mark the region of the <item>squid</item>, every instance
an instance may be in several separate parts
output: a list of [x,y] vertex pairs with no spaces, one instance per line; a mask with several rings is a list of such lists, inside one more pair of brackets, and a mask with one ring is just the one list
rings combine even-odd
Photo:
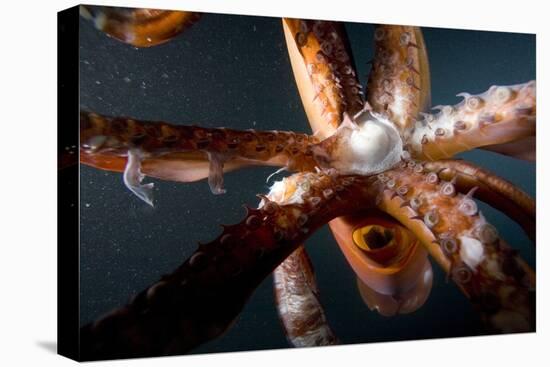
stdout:
[[[200,247],[176,269],[137,294],[128,303],[81,328],[81,358],[86,360],[183,354],[223,334],[233,324],[253,292],[263,280],[272,273],[277,312],[290,344],[297,347],[338,344],[339,340],[322,306],[312,262],[303,243],[326,223],[357,278],[358,293],[370,309],[386,317],[415,312],[428,300],[433,284],[432,260],[473,304],[488,331],[498,333],[535,331],[535,272],[499,235],[497,228],[486,220],[476,200],[482,201],[509,216],[535,241],[535,201],[515,185],[483,168],[454,157],[477,147],[528,160],[535,160],[536,108],[536,81],[507,86],[491,86],[482,94],[460,93],[463,101],[454,106],[436,106],[437,113],[429,113],[431,94],[428,52],[420,27],[378,24],[374,34],[374,57],[366,88],[361,87],[343,24],[337,22],[283,18],[282,26],[295,81],[312,133],[201,127],[194,123],[184,124],[105,115],[83,110],[80,114],[80,164],[120,173],[127,188],[146,204],[154,206],[153,183],[142,183],[146,177],[184,183],[206,180],[213,194],[224,194],[224,173],[249,167],[268,166],[292,173],[274,183],[253,208],[247,205],[245,218],[237,224],[224,226],[221,235]],[[82,7],[81,15],[111,37],[137,47],[150,47],[167,42],[200,19],[198,14],[178,11],[92,7]]]

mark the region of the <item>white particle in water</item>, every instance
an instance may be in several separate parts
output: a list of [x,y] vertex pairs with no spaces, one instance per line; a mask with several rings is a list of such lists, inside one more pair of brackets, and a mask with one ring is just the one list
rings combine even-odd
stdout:
[[88,208],[92,205],[89,203],[85,203],[85,207]]
[[97,80],[94,82],[98,85],[99,85],[102,83],[98,80]]
[[124,82],[128,83],[132,81],[131,80],[129,77],[125,77],[123,78]]

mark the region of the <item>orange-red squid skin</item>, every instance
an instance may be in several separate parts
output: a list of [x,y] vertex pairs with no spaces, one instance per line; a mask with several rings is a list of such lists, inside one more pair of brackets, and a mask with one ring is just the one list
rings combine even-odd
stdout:
[[418,120],[407,132],[406,141],[410,148],[413,157],[423,160],[436,160],[449,158],[461,152],[484,147],[505,154],[522,157],[534,160],[535,154],[534,137],[536,133],[536,84],[534,80],[523,84],[507,86],[493,86],[483,93],[476,95],[461,92],[458,96],[463,97],[463,101],[453,106],[435,106],[440,111],[435,114],[424,114],[423,118]]
[[113,118],[87,112],[81,112],[80,119],[80,162],[98,168],[119,172],[123,172],[128,162],[127,155],[130,150],[137,150],[142,157],[141,172],[145,175],[161,179],[182,182],[192,182],[208,177],[213,193],[221,193],[223,181],[222,173],[247,166],[262,165],[284,167],[292,171],[313,171],[318,164],[312,156],[311,147],[318,142],[317,138],[308,135],[282,131],[257,131],[252,129],[244,131],[222,128],[204,128],[196,126],[175,125],[162,122],[141,121],[129,118]]
[[315,135],[319,134],[324,137],[326,129],[336,129],[342,120],[343,112],[354,115],[363,109],[364,103],[362,87],[358,80],[350,53],[346,34],[341,25],[335,22],[303,20],[284,18],[282,22],[288,50],[297,86],[310,124]]
[[429,65],[424,41],[422,33],[418,27],[385,25],[378,25],[375,30],[375,57],[372,63],[372,67],[367,86],[367,101],[373,109],[377,112],[386,114],[403,132],[411,128],[414,124],[418,114],[429,107],[431,97]]
[[[467,197],[461,194],[443,199],[437,196],[443,184],[431,183],[428,172],[418,173],[413,168],[409,171],[394,170],[377,177],[345,176],[322,173],[298,173],[288,178],[289,184],[303,187],[307,182],[308,190],[301,195],[302,204],[280,204],[263,197],[260,209],[249,209],[246,217],[240,224],[224,227],[223,233],[215,241],[203,245],[178,269],[141,293],[125,307],[87,326],[82,331],[83,358],[111,358],[118,355],[133,356],[181,353],[222,333],[239,313],[249,295],[259,283],[298,247],[315,230],[335,217],[359,213],[375,206],[396,218],[412,232],[444,268],[450,272],[450,276],[477,306],[488,323],[496,330],[510,331],[531,330],[534,322],[532,296],[534,288],[534,278],[515,253],[508,248],[477,211],[461,208]],[[461,248],[466,246],[465,237],[483,249],[484,258],[480,260],[474,256],[462,255]],[[387,187],[392,178],[402,184],[414,184],[414,190],[404,195],[397,194],[394,187]],[[402,203],[422,195],[426,201],[416,209]],[[440,221],[434,224],[433,207],[437,208]],[[132,343],[128,343],[127,334],[133,334]]]
[[[479,308],[484,319],[493,330],[503,332],[534,330],[534,301],[535,279],[533,270],[499,238],[496,229],[485,220],[472,197],[472,191],[465,195],[455,190],[453,183],[441,179],[436,172],[425,171],[422,163],[407,165],[406,170],[393,170],[378,176],[379,184],[383,189],[377,200],[377,207],[389,214],[413,232],[426,247],[431,256],[440,264],[463,291]],[[397,192],[401,187],[407,187],[406,191]]]
[[93,20],[96,27],[110,36],[118,40],[132,45],[138,47],[149,47],[158,45],[168,41],[189,27],[199,19],[201,14],[196,12],[150,9],[140,8],[128,8],[102,7],[101,11],[97,12],[94,7],[84,6],[80,6],[80,14],[85,18]]
[[[260,209],[248,209],[245,219],[238,224],[224,227],[223,233],[210,243],[204,244],[179,268],[139,294],[127,305],[84,327],[81,332],[82,358],[86,360],[122,357],[134,357],[183,353],[196,346],[219,335],[229,327],[240,312],[249,295],[266,276],[270,273],[319,227],[334,217],[356,210],[362,206],[357,198],[367,199],[363,203],[373,202],[375,193],[368,190],[370,178],[333,176],[321,173],[301,173],[292,179],[298,184],[314,183],[303,196],[304,203],[280,205],[265,198]],[[336,195],[322,196],[325,191],[332,188],[337,190]]]
[[[298,346],[333,344],[338,341],[329,326],[318,298],[314,274],[305,250],[300,246],[316,229],[330,221],[331,231],[360,279],[359,290],[366,303],[386,315],[412,311],[422,304],[431,289],[431,281],[410,276],[426,272],[426,252],[433,257],[478,309],[490,329],[501,332],[534,331],[534,273],[502,239],[477,208],[473,194],[511,216],[534,238],[535,202],[515,186],[475,166],[459,161],[421,162],[449,157],[459,152],[481,146],[510,153],[509,144],[535,136],[536,103],[534,82],[508,87],[496,87],[477,97],[464,94],[465,100],[456,106],[441,107],[440,114],[419,116],[430,104],[429,68],[424,41],[418,27],[378,26],[375,32],[375,57],[365,100],[359,86],[343,27],[333,22],[283,19],[283,28],[298,89],[314,136],[284,132],[241,131],[138,121],[127,118],[114,118],[88,113],[81,114],[81,162],[102,169],[123,171],[128,164],[128,151],[139,150],[142,174],[185,183],[217,175],[212,187],[217,188],[223,172],[251,165],[273,165],[301,172],[282,180],[283,194],[273,191],[262,198],[258,209],[248,209],[245,219],[237,225],[225,226],[222,234],[209,244],[203,245],[177,270],[141,292],[129,304],[82,329],[82,358],[87,359],[158,355],[182,353],[223,333],[232,323],[253,290],[270,272],[275,271],[275,289],[279,312],[291,344]],[[401,164],[375,176],[345,176],[332,169],[317,171],[318,163],[310,150],[332,135],[346,116],[351,116],[368,109],[392,120],[414,159],[405,156]],[[114,37],[141,47],[164,42],[190,24],[191,13],[142,10],[128,13],[108,12],[96,26]],[[359,251],[357,232],[370,226],[396,231],[392,245],[377,251],[368,247]],[[419,297],[419,305],[397,304],[379,295],[400,296],[412,292]],[[305,299],[291,312],[286,312],[298,295]],[[143,36],[152,30],[154,37]],[[521,148],[512,152],[526,154]]]
[[524,231],[530,238],[535,246],[536,224],[536,205],[534,200],[522,190],[508,181],[499,177],[484,169],[462,160],[438,160],[440,161],[425,162],[424,167],[428,170],[438,173],[440,178],[449,181],[453,181],[459,192],[467,192],[476,187],[476,197],[502,212],[521,225]]
[[[332,139],[328,139],[336,130],[342,121],[344,113],[353,116],[365,108],[384,113],[392,117],[402,131],[409,126],[414,116],[430,102],[429,73],[426,54],[422,35],[418,28],[401,26],[378,26],[376,33],[386,35],[376,39],[376,53],[367,93],[369,103],[365,104],[362,88],[357,79],[345,32],[334,22],[283,19],[283,26],[289,54],[298,89],[310,124],[316,136],[326,140],[320,144],[327,152],[334,146]],[[384,252],[391,252],[393,260],[403,257],[402,253],[414,254],[415,260],[393,264],[393,275],[388,275],[388,269],[369,257],[373,255],[358,248],[350,238],[354,228],[343,218],[337,218],[329,224],[336,239],[358,277],[358,287],[369,308],[376,308],[380,313],[388,316],[400,312],[410,312],[423,304],[430,292],[431,284],[422,284],[416,271],[422,274],[431,273],[431,266],[427,263],[425,250],[409,243],[401,243]],[[295,294],[312,295],[304,301],[303,315],[308,315],[309,304],[316,304],[317,300],[309,290],[315,285],[315,279],[312,275],[308,282],[296,282],[293,270],[298,260],[307,265],[307,254],[303,251],[299,256],[286,260],[292,263],[287,267],[285,262],[275,271],[277,278],[276,288],[280,284],[292,284]],[[281,308],[288,309],[291,299],[288,293],[275,292],[280,315],[286,330],[300,330],[306,341],[310,331],[299,326],[307,323],[307,317],[299,318],[300,311],[296,311],[293,318],[284,318]],[[392,98],[400,101],[401,110],[388,110],[388,103]],[[363,216],[357,215],[352,222],[369,220]],[[388,72],[395,76],[392,88]],[[323,326],[316,329],[331,330],[326,322]],[[398,38],[401,33],[408,37],[405,41]],[[383,288],[388,282],[392,283],[391,289]],[[405,295],[403,288],[414,288]],[[370,278],[369,286],[363,281]],[[362,258],[364,262],[352,260]],[[293,308],[299,309],[294,301]],[[408,302],[415,299],[414,305]]]

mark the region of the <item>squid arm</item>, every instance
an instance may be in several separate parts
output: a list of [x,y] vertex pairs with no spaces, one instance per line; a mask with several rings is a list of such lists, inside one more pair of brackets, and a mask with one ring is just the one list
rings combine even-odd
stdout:
[[458,191],[465,193],[476,187],[476,197],[502,212],[521,225],[525,232],[535,244],[536,224],[536,206],[535,201],[523,191],[511,183],[488,171],[471,163],[460,160],[442,160],[433,162],[426,162],[423,167],[429,171],[437,173],[440,179],[448,181],[454,181]]
[[451,157],[456,154],[476,148],[486,147],[491,150],[526,158],[534,158],[534,137],[536,133],[536,89],[535,81],[509,86],[494,86],[482,94],[472,95],[465,93],[458,94],[465,99],[455,106],[438,106],[433,108],[441,110],[436,114],[426,114],[411,127],[404,135],[406,143],[413,157],[423,160],[437,160]]
[[246,166],[261,165],[276,166],[298,171],[312,171],[317,164],[311,152],[311,146],[317,143],[317,138],[308,135],[279,131],[259,131],[251,130],[243,131],[221,128],[204,128],[193,126],[174,125],[162,122],[154,122],[140,121],[128,118],[113,118],[83,111],[80,116],[80,162],[98,168],[125,173],[125,180],[130,189],[150,203],[151,198],[144,194],[140,182],[144,175],[161,179],[183,182],[197,181],[207,177],[212,193],[219,194],[225,192],[223,188],[223,173]]
[[394,122],[400,131],[405,131],[413,125],[419,113],[427,109],[430,104],[430,74],[426,46],[420,28],[411,26],[377,25],[374,35],[375,43],[375,54],[367,86],[367,101],[375,112],[387,115],[390,120]]
[[418,239],[423,243],[430,254],[443,268],[480,311],[482,318],[491,330],[499,332],[523,332],[535,330],[535,276],[533,270],[504,241],[499,238],[497,230],[485,220],[472,197],[473,191],[465,195],[458,192],[452,182],[441,180],[436,172],[426,172],[421,164],[410,164],[405,168],[393,170],[378,176],[381,193],[377,199],[378,207],[395,218],[415,234]]
[[[517,255],[507,247],[494,230],[471,205],[468,197],[460,194],[451,197],[439,195],[441,185],[428,182],[428,174],[395,170],[381,177],[339,176],[332,171],[316,173],[300,173],[287,178],[300,188],[283,205],[263,197],[259,209],[247,209],[246,218],[238,224],[224,227],[222,234],[213,241],[203,245],[175,271],[140,293],[128,304],[81,329],[81,356],[83,360],[163,355],[182,353],[223,333],[238,315],[249,296],[262,280],[268,275],[317,229],[335,217],[353,214],[376,205],[397,219],[417,236],[441,265],[451,273],[451,277],[483,312],[489,324],[502,331],[532,331],[534,314],[532,299],[534,292],[534,275]],[[414,198],[398,196],[392,188],[406,183],[412,188],[409,195],[422,193],[428,200],[414,211],[403,203]],[[431,208],[435,205],[441,211],[438,218]]]
[[[298,89],[310,124],[316,135],[324,139],[332,136],[344,118],[343,113],[353,116],[365,108],[370,108],[364,102],[360,85],[357,79],[351,53],[347,44],[345,31],[341,25],[330,22],[283,19],[283,26],[289,54]],[[335,340],[331,332],[318,300],[311,288],[315,287],[315,279],[305,250],[294,256],[288,258],[275,272],[275,291],[280,317],[291,342],[294,346],[315,345],[323,345]],[[429,74],[423,41],[419,29],[414,29],[412,35],[420,40],[420,52],[411,51],[417,69],[422,70],[424,77],[418,84],[423,86],[424,94],[413,93],[413,97],[424,98],[419,104],[424,105],[429,98]],[[331,222],[331,229],[336,236],[349,234],[349,230],[342,220],[336,219]],[[411,114],[416,114],[414,102],[407,104]],[[309,316],[315,313],[320,317],[312,323]],[[320,335],[320,331],[329,337],[315,339],[311,336]],[[304,302],[297,302],[298,297],[291,294],[299,295]],[[291,288],[293,292],[284,292],[285,287]],[[300,262],[305,267],[302,273],[299,267]],[[372,85],[378,81],[376,74]],[[311,274],[309,281],[306,275]],[[388,27],[389,32],[394,28]],[[303,343],[306,339],[309,344]]]
[[306,347],[338,344],[337,338],[329,325],[322,305],[319,298],[319,293],[312,264],[303,246],[300,246],[273,271],[274,281],[274,287],[277,310],[287,336],[289,343],[295,347]]
[[[323,139],[333,134],[341,123],[345,113],[352,116],[362,110],[364,104],[361,87],[357,78],[344,27],[336,22],[301,20],[296,19],[283,19],[283,28],[289,55],[298,90],[309,122],[316,136]],[[278,314],[290,344],[296,347],[302,347],[337,344],[338,341],[328,323],[319,298],[313,267],[304,247],[300,247],[274,270],[274,292]],[[287,194],[293,188],[285,188]]]
[[373,192],[369,188],[369,179],[361,177],[346,177],[316,173],[300,173],[291,177],[304,189],[298,193],[293,201],[283,205],[264,199],[259,209],[247,209],[246,218],[238,224],[224,227],[223,233],[212,242],[200,245],[199,249],[175,271],[141,292],[126,305],[81,328],[81,358],[85,360],[167,355],[183,353],[221,334],[231,325],[242,309],[251,292],[286,258],[317,229],[335,216],[355,211],[365,203],[374,202]]
[[303,20],[284,18],[282,22],[285,38],[293,72],[301,99],[310,124],[315,134],[325,138],[331,134],[341,123],[344,111],[352,116],[362,110],[364,106],[363,93],[357,77],[345,31],[342,25],[335,22]]
[[93,22],[96,28],[104,32],[108,35],[122,42],[138,47],[149,47],[164,43],[176,36],[197,21],[200,17],[200,13],[184,11],[163,10],[140,8],[128,8],[81,5],[80,10],[81,16]]

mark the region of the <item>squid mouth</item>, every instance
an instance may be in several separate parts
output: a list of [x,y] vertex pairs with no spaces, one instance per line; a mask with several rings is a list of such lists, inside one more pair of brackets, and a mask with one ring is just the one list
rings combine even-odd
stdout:
[[371,226],[367,226],[354,231],[353,236],[354,242],[359,248],[365,248],[362,246],[367,246],[368,249],[372,249],[374,250],[383,248],[389,245],[395,237],[395,232],[394,230],[377,225],[373,225]]

